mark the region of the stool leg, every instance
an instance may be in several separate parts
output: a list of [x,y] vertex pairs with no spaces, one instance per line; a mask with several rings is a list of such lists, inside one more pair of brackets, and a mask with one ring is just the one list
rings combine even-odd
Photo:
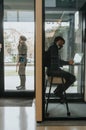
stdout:
[[70,113],[68,104],[66,96],[66,92],[64,92],[65,98],[65,102],[67,110],[67,115],[70,116]]
[[49,91],[47,100],[46,105],[46,115],[47,113],[48,105],[50,94],[52,85],[53,77],[51,77],[51,79]]

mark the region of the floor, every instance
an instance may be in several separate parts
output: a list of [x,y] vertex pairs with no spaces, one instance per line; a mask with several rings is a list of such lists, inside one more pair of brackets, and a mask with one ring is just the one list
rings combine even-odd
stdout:
[[[16,66],[5,66],[5,84],[4,82],[5,86],[5,90],[14,90],[19,91],[16,89],[17,88],[15,87],[20,85],[20,80],[18,74],[18,72],[16,72]],[[26,90],[33,91],[34,89],[34,66],[27,66],[26,69],[26,85],[25,90],[28,91]]]
[[[47,123],[46,121],[45,125],[40,124],[36,123],[35,118],[35,100],[34,100],[32,105],[30,108],[29,106],[25,107],[24,106],[22,107],[0,107],[0,130],[83,130],[81,129],[86,130],[86,126],[84,125],[80,125],[80,123],[77,124],[79,125],[75,125],[73,126],[72,124],[68,126],[68,124],[64,126],[65,125],[60,124],[58,127],[58,122],[56,127],[56,121],[55,123],[54,121],[55,125],[54,124],[50,126],[49,127],[49,122]],[[65,122],[62,123],[65,124]],[[84,124],[86,124],[85,121]]]
[[16,106],[18,107],[11,107],[13,106],[9,107],[10,106],[6,107],[0,107],[0,130],[36,130],[35,114],[35,106],[33,102],[32,106],[28,107],[30,106],[23,107],[25,106],[21,107]]
[[[49,103],[48,108],[49,117],[53,118],[54,117],[62,117],[69,118],[69,115],[68,117],[67,115],[67,111],[66,104],[64,103],[60,104],[62,103]],[[71,116],[70,117],[73,118],[78,117],[82,117],[80,118],[86,117],[86,103],[82,102],[84,103],[80,102],[82,103],[68,103],[70,114],[71,112]]]

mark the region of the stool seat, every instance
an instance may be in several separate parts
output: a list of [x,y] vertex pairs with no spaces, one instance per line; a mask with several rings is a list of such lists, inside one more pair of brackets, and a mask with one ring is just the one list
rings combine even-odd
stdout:
[[[62,77],[53,77],[52,83],[53,84],[63,84],[64,81],[65,84],[66,81],[63,77],[63,81],[62,81]],[[50,75],[48,78],[49,83],[50,81],[51,83],[51,78],[52,78]]]

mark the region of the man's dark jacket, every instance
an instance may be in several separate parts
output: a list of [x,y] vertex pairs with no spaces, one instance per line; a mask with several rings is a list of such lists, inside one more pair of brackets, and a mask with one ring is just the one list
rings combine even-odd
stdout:
[[52,44],[54,45],[51,45],[47,51],[45,51],[44,58],[44,64],[48,69],[53,71],[57,70],[64,65],[68,65],[70,63],[67,61],[63,61],[65,60],[60,59],[58,46],[56,44]]

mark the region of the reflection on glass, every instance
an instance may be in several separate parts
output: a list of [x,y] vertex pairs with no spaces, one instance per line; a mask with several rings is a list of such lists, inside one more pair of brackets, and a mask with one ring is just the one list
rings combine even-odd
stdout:
[[[81,2],[77,0],[69,1],[71,0],[64,0],[54,1],[54,3],[50,5],[50,1],[52,3],[53,1],[45,0],[48,2],[45,2],[45,23],[44,21],[45,27],[45,46],[44,51],[46,51],[52,44],[56,36],[61,36],[65,39],[65,43],[64,47],[60,50],[61,59],[68,60],[73,59],[75,54],[78,53],[83,53],[83,56],[80,64],[79,65],[67,66],[63,66],[63,68],[64,70],[69,72],[76,76],[76,82],[73,83],[66,91],[68,98],[68,99],[72,101],[73,102],[78,100],[76,99],[83,99],[84,85],[84,74],[83,76],[84,68],[84,44],[82,38],[83,34],[82,33],[82,24],[83,24],[82,20],[83,12],[83,8],[86,2],[86,0],[85,0],[82,5]],[[51,117],[67,117],[66,111],[66,107],[61,104],[58,104],[58,97],[55,97],[54,93],[55,87],[53,86],[51,90],[50,99],[52,99],[51,101],[53,100],[54,104],[53,103],[49,101],[48,109],[49,115],[47,116],[45,111],[46,118]],[[74,108],[76,107],[78,109],[79,106],[75,104],[75,106],[71,104],[69,104],[70,108],[73,108],[73,109],[71,109],[72,113],[71,117],[82,117],[86,116],[86,114],[82,112],[81,114],[82,109],[76,113],[75,112],[75,115],[73,111],[77,111]],[[49,90],[49,82],[47,79],[46,70],[46,66],[45,69],[45,84],[46,88],[45,93],[45,99],[47,103],[47,101]],[[46,102],[45,104],[45,109],[46,107]],[[52,5],[55,4],[54,7]],[[80,104],[79,104],[80,106],[82,105]],[[85,104],[84,107],[85,109]],[[49,6],[48,4],[49,3]]]
[[[13,3],[8,1],[4,1],[4,7],[5,5],[4,14],[4,64],[5,70],[4,68],[5,80],[5,90],[17,90],[16,87],[17,86],[20,84],[18,73],[17,71],[16,73],[16,68],[18,52],[18,48],[19,37],[22,35],[24,35],[27,39],[26,43],[27,47],[27,58],[26,75],[26,89],[24,90],[34,90],[34,0],[31,0],[24,2],[24,5],[23,2],[23,1],[14,2],[14,6],[13,7]],[[9,5],[9,7],[6,6]],[[19,69],[18,66],[17,69]],[[21,5],[23,4],[23,6]],[[10,9],[11,7],[11,11]]]

